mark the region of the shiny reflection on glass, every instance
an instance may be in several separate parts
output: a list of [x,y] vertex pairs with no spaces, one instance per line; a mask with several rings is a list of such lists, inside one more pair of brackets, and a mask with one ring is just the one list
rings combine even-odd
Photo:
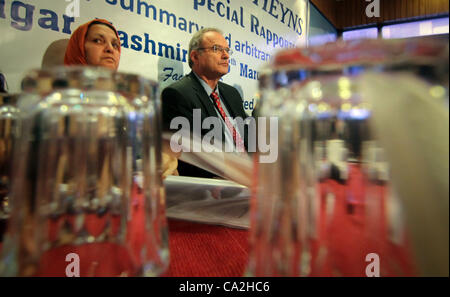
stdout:
[[[167,228],[164,209],[164,190],[159,172],[161,164],[161,138],[156,111],[152,106],[157,104],[155,83],[135,76],[85,68],[69,68],[31,72],[27,78],[28,89],[20,101],[25,102],[37,94],[40,98],[36,105],[28,105],[22,116],[23,134],[14,152],[18,178],[14,180],[13,190],[15,219],[7,233],[8,242],[5,246],[0,274],[28,276],[64,276],[66,263],[58,257],[68,250],[79,254],[84,264],[80,271],[82,276],[156,276],[166,269],[169,261],[168,254]],[[134,181],[137,174],[143,177],[143,190],[139,194]],[[136,164],[138,160],[143,164],[141,172],[136,172]],[[45,92],[35,86],[42,85],[45,80]],[[120,82],[120,93],[116,91]]]

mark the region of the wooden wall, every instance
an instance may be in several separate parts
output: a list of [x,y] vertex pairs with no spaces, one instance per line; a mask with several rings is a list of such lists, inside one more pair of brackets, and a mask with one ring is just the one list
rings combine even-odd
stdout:
[[338,4],[336,0],[310,0],[318,9],[332,24],[332,25],[338,29],[337,24],[337,4]]
[[327,18],[337,29],[342,29],[359,26],[382,23],[390,21],[410,19],[420,17],[448,14],[449,10],[449,0],[380,0],[380,18],[368,18],[365,13],[366,7],[371,3],[364,0],[310,0]]

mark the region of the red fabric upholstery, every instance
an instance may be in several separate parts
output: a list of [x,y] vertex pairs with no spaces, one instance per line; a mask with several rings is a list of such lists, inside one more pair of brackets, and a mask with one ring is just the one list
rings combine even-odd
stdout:
[[186,276],[199,277],[238,277],[243,275],[248,259],[248,231],[223,227],[173,220],[169,220],[169,244],[171,256],[170,266],[167,272],[163,276],[180,277]]
[[[379,197],[383,197],[378,201],[371,201],[370,204],[378,203],[379,211],[378,215],[369,212],[374,209],[367,207],[366,195],[368,190],[361,187],[364,183],[360,180],[364,178],[359,166],[350,166],[348,185],[341,184],[333,180],[328,180],[320,185],[320,195],[321,203],[318,239],[312,242],[312,252],[313,264],[312,275],[317,276],[366,276],[365,271],[368,264],[365,257],[370,253],[378,253],[380,260],[380,276],[414,276],[416,270],[412,262],[411,251],[405,247],[410,246],[406,240],[402,245],[395,245],[388,237],[385,213],[385,186],[381,185],[375,186],[369,190],[378,192]],[[336,195],[333,214],[326,219],[326,194],[332,192]],[[323,259],[319,255],[319,251],[322,246],[322,253],[326,250],[326,255]]]

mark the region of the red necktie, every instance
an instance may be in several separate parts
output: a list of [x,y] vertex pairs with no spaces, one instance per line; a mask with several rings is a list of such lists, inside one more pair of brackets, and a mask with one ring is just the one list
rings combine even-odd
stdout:
[[214,101],[219,111],[219,112],[224,120],[226,125],[230,131],[232,133],[234,142],[239,152],[245,152],[244,142],[243,141],[241,137],[226,115],[222,107],[218,94],[214,91],[215,92],[212,92],[210,96]]

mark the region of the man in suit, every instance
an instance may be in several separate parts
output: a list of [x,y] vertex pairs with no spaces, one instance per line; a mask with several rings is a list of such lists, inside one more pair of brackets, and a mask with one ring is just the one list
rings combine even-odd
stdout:
[[[233,87],[219,81],[229,71],[229,58],[232,53],[225,38],[220,30],[213,28],[204,28],[194,34],[189,44],[189,62],[192,72],[163,90],[162,95],[162,107],[164,130],[172,132],[177,132],[170,129],[170,122],[177,117],[184,117],[190,122],[191,133],[193,133],[194,113],[195,109],[199,110],[201,119],[195,119],[201,123],[208,117],[216,117],[222,124],[222,140],[226,145],[230,145],[238,151],[245,151],[247,137],[244,132],[239,129],[233,119],[239,117],[243,119],[247,118],[239,92]],[[204,177],[212,177],[213,175],[198,168],[179,161],[178,172],[182,175]],[[208,133],[211,129],[201,129],[200,137]]]

